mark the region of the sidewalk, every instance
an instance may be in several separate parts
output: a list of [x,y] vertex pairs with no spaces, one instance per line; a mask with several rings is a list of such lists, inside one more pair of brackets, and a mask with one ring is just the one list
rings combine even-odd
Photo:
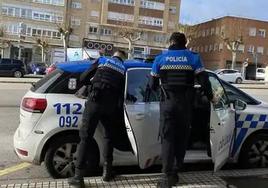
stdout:
[[[222,178],[229,177],[238,177],[259,176],[268,175],[268,169],[251,169],[249,170],[231,170],[221,171],[216,173],[212,173],[212,171],[203,171],[185,172],[180,174],[180,183],[175,187],[188,188],[217,188],[236,187],[229,184]],[[160,174],[141,174],[139,175],[121,175],[116,177],[114,181],[107,183],[102,181],[101,177],[97,177],[85,178],[86,187],[99,188],[113,187],[115,188],[119,187],[130,188],[151,188],[156,187],[156,183],[160,180],[161,176]],[[42,181],[29,183],[17,184],[1,185],[0,188],[69,188],[69,186],[66,179],[61,179],[55,180],[51,179],[51,181],[47,181],[43,182]]]

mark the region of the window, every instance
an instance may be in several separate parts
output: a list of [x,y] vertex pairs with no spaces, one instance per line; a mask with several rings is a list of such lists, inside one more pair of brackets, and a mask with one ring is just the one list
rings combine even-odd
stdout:
[[258,32],[258,36],[265,38],[266,36],[266,30],[264,29],[259,29]]
[[177,10],[177,7],[175,6],[170,6],[169,8],[169,12],[172,14],[176,14]]
[[256,36],[256,28],[249,28],[249,36]]
[[[142,8],[152,9],[159,10],[163,10],[161,11],[165,10],[165,4],[163,3],[157,2],[146,0],[141,0],[140,5]],[[175,14],[176,12],[176,6],[175,8]]]
[[240,52],[244,52],[245,48],[245,45],[241,45],[241,43],[238,48],[239,53]]
[[205,37],[206,35],[206,30],[203,30],[202,33],[202,37]]
[[206,36],[209,36],[210,34],[210,30],[208,28],[206,31]]
[[6,7],[2,7],[2,15],[8,15],[8,8]]
[[163,19],[162,19],[151,17],[140,16],[139,19],[139,23],[142,24],[155,26],[162,27],[163,25]]
[[113,20],[117,20],[124,21],[133,22],[134,20],[134,15],[120,13],[114,12],[108,12],[108,19]]
[[147,89],[148,87],[148,83],[150,76],[150,69],[135,69],[133,70],[129,70],[127,73],[127,89],[126,102],[129,103],[149,102],[156,102],[160,100],[159,97],[159,91],[157,92],[152,91],[149,93]]
[[98,27],[96,26],[90,26],[89,29],[89,33],[96,33],[94,34],[98,33]]
[[219,50],[219,46],[216,42],[214,45],[214,51],[218,51]]
[[110,3],[114,3],[128,5],[133,6],[135,1],[133,0],[109,0]]
[[72,2],[71,7],[74,9],[81,9],[82,7],[81,3],[79,2]]
[[80,19],[72,17],[71,20],[71,25],[74,26],[79,26],[80,24],[81,19],[80,21]]
[[256,105],[260,103],[242,91],[238,89],[230,84],[224,81],[222,81],[224,89],[225,89],[227,95],[229,100],[231,101],[229,102],[234,102],[238,99],[239,99],[247,103],[248,104],[252,105]]
[[257,47],[257,53],[262,54],[264,53],[264,47]]
[[223,43],[220,43],[219,46],[219,51],[223,50]]
[[248,50],[249,53],[254,53],[254,46],[253,45],[249,45]]
[[154,35],[153,40],[156,42],[161,43],[165,42],[165,36],[161,35]]
[[214,35],[215,33],[215,28],[211,28],[211,35]]
[[223,109],[227,108],[228,104],[229,104],[228,99],[225,93],[225,91],[219,80],[214,76],[210,75],[209,77],[209,81],[210,81],[213,93],[213,95],[217,97],[219,99],[218,102],[219,103],[214,104],[214,106],[217,112],[217,109]]
[[110,29],[108,29],[104,28],[106,29],[101,29],[100,32],[101,35],[112,35],[112,30]]
[[209,52],[213,51],[213,45],[211,45],[213,44],[209,45]]
[[205,52],[208,52],[208,48],[209,48],[207,44],[205,47]]
[[218,27],[216,27],[216,35],[219,35],[220,33],[220,28]]
[[90,16],[95,17],[99,17],[99,11],[92,10],[90,13]]

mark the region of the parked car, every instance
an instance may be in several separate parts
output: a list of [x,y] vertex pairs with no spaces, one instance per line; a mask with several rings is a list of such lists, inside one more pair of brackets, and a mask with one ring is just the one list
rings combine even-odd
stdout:
[[52,64],[46,68],[45,73],[46,75],[54,71],[55,69],[56,71],[56,64],[58,63],[54,63]]
[[228,82],[235,83],[239,84],[243,82],[243,77],[241,73],[237,70],[229,69],[219,69],[214,72],[218,75],[219,79],[220,77],[223,81],[224,80]]
[[31,71],[33,74],[44,75],[46,72],[45,73],[47,66],[45,63],[30,63],[30,65],[29,65],[31,69]]
[[0,58],[0,75],[3,76],[13,76],[17,78],[23,77],[25,75],[26,71],[26,67],[22,61],[21,60],[17,60],[13,59],[2,58],[1,60]]
[[[79,62],[56,64],[57,69],[47,75],[35,84],[25,95],[22,100],[20,110],[20,123],[14,135],[14,150],[22,160],[40,165],[43,161],[51,176],[55,178],[65,178],[74,174],[74,164],[76,160],[76,151],[79,140],[79,129],[81,123],[85,100],[75,97],[74,93],[82,86],[79,80],[80,74],[91,66],[91,63]],[[219,169],[226,161],[238,162],[244,167],[268,167],[267,159],[268,147],[268,104],[257,100],[230,84],[218,78],[217,74],[208,72],[214,95],[218,96],[219,102],[213,105],[207,100],[199,86],[195,85],[194,116],[191,126],[191,135],[197,133],[204,136],[195,137],[191,136],[188,147],[185,161],[197,162],[209,160],[215,162],[215,170]],[[127,68],[124,107],[118,109],[119,117],[114,127],[114,165],[138,165],[143,169],[155,164],[160,164],[160,142],[158,138],[159,118],[159,92],[148,91],[148,81],[152,65],[151,63],[143,63],[137,60],[131,60],[124,63]],[[100,125],[96,131],[94,144],[88,149],[87,166],[92,170],[104,162],[101,153],[103,146],[103,129]],[[195,142],[202,142],[203,144],[196,146]]]
[[265,68],[257,68],[256,71],[256,80],[265,80]]

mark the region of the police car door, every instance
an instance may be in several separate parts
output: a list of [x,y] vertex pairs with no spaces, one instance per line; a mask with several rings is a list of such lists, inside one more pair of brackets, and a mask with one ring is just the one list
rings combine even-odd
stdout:
[[235,125],[235,111],[231,108],[227,97],[223,87],[221,83],[218,78],[214,74],[210,74],[209,80],[210,80],[212,87],[214,96],[219,99],[216,104],[211,105],[210,131],[210,141],[211,145],[212,159],[214,163],[214,171],[216,171],[222,167],[228,159],[230,152],[233,136]]
[[160,141],[158,140],[159,118],[159,96],[155,93],[151,93],[149,100],[146,100],[146,87],[148,89],[148,81],[150,74],[151,69],[147,68],[131,68],[133,69],[128,69],[126,77],[125,107],[125,122],[128,135],[130,141],[135,155],[137,156],[138,163],[141,168],[146,168],[150,166],[156,162],[159,157],[160,153]]

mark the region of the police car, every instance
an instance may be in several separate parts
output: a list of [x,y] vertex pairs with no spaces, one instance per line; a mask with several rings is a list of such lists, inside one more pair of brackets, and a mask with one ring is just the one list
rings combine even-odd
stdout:
[[[57,64],[57,69],[36,83],[26,94],[22,99],[20,113],[20,123],[14,135],[14,148],[18,156],[24,161],[39,165],[43,162],[51,176],[55,178],[65,178],[74,174],[74,163],[76,159],[76,150],[79,139],[79,128],[84,107],[85,100],[78,98],[73,94],[81,87],[78,76],[92,65],[89,61]],[[185,161],[196,162],[204,160],[212,160],[215,165],[215,170],[219,169],[227,160],[240,163],[244,167],[268,167],[268,105],[253,98],[230,84],[219,79],[216,74],[209,72],[209,79],[212,85],[214,94],[219,99],[217,104],[212,105],[207,100],[199,86],[195,86],[196,94],[194,102],[193,100],[194,110],[193,121],[191,127],[191,135]],[[151,92],[148,86],[148,81],[152,64],[142,62],[138,60],[130,60],[125,63],[127,68],[126,79],[124,109],[118,109],[118,118],[113,124],[115,148],[114,155],[114,165],[138,165],[144,168],[160,163],[160,141],[158,137],[159,117],[159,92]],[[96,168],[104,162],[101,153],[103,149],[103,127],[99,125],[95,135],[95,142],[88,150],[87,165],[91,170]]]

